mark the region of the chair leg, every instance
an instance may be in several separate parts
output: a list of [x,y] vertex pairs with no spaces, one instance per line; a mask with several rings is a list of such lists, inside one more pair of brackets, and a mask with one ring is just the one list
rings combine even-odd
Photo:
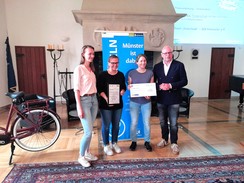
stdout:
[[[75,134],[75,135],[79,135],[80,133],[84,133],[84,131],[82,127],[76,129],[78,130]],[[92,133],[95,134],[97,133],[93,130]],[[94,128],[96,128],[95,126]]]
[[74,134],[76,135],[79,135],[80,133],[84,133],[83,128],[84,127],[77,128],[78,131]]
[[183,127],[179,122],[178,124],[178,128],[183,129]]

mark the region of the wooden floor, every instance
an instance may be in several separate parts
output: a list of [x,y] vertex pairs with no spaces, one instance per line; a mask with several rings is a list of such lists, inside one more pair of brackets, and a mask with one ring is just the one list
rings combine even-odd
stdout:
[[[103,149],[101,141],[101,135],[100,130],[101,122],[99,118],[96,121],[96,127],[94,130],[91,146],[91,152],[98,156],[100,159],[111,160],[145,158],[183,157],[209,156],[233,154],[244,154],[244,109],[240,110],[237,108],[238,102],[238,98],[233,98],[230,100],[210,100],[193,98],[191,104],[191,110],[189,119],[182,117],[179,118],[180,125],[179,134],[179,139],[178,143],[181,151],[179,155],[173,155],[170,149],[170,145],[164,148],[157,148],[156,145],[161,139],[160,129],[158,119],[157,117],[151,117],[151,143],[153,148],[153,152],[147,152],[143,146],[144,142],[143,140],[139,140],[137,150],[133,152],[129,150],[130,141],[120,141],[119,145],[122,149],[122,153],[111,156],[105,156],[103,153]],[[13,158],[13,163],[57,162],[72,161],[77,161],[79,151],[79,143],[83,133],[77,133],[81,125],[79,121],[67,122],[66,111],[66,105],[60,102],[57,106],[57,111],[62,119],[62,128],[61,135],[57,142],[50,148],[41,152],[28,152],[16,147],[15,154]],[[10,145],[0,146],[0,181],[2,181],[12,168],[13,165],[9,166],[8,164],[10,153]],[[0,109],[0,126],[4,126],[7,115],[7,109]]]

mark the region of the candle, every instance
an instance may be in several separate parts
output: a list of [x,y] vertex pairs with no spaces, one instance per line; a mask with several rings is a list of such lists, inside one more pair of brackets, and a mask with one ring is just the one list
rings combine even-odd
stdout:
[[64,45],[62,43],[61,45],[57,45],[57,50],[64,50]]
[[64,45],[62,44],[48,44],[47,47],[49,50],[55,50],[55,49],[59,51],[63,50],[61,51],[63,51],[64,49]]

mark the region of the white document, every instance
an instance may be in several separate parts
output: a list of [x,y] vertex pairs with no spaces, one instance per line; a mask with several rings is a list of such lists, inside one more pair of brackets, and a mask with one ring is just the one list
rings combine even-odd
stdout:
[[154,83],[140,83],[138,84],[132,84],[132,87],[130,89],[130,96],[133,97],[140,97],[151,96],[155,96],[157,95],[156,90],[156,84]]
[[118,84],[109,84],[108,89],[109,90],[108,93],[108,100],[109,104],[119,104],[120,102],[120,85]]

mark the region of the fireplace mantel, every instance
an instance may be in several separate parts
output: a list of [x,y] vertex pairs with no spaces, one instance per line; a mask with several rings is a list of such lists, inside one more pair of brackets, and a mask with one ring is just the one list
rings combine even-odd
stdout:
[[105,31],[125,31],[146,32],[144,41],[145,45],[145,50],[152,51],[161,51],[162,46],[167,44],[173,46],[174,28],[174,23],[181,18],[185,16],[185,14],[178,14],[176,13],[170,0],[125,0],[121,1],[115,0],[83,0],[81,10],[74,10],[73,14],[77,23],[81,25],[83,29],[83,44],[90,44],[94,46],[96,51],[101,51],[101,33],[96,30]]

